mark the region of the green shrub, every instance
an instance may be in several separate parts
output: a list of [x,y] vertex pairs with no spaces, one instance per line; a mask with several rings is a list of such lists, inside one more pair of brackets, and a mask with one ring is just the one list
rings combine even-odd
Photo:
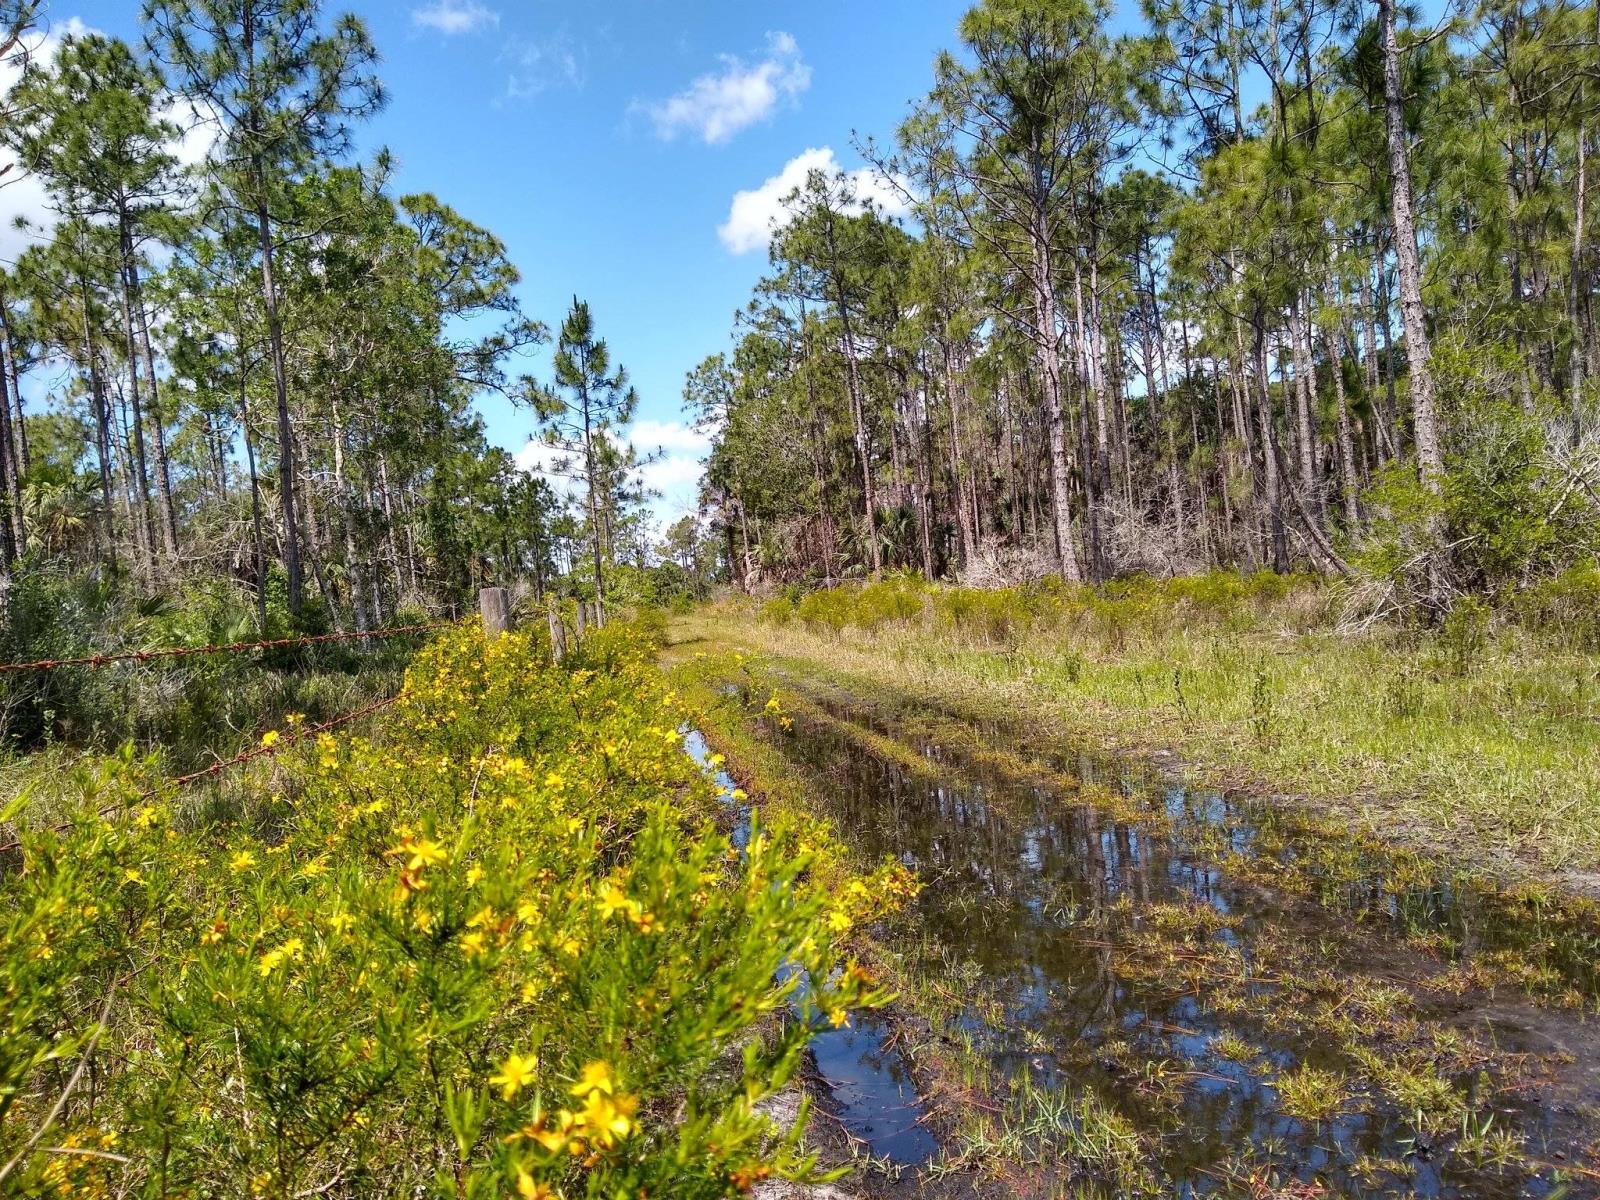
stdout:
[[1581,652],[1600,651],[1600,567],[1593,560],[1574,565],[1552,578],[1536,583],[1512,599],[1511,606],[1521,624],[1537,637],[1557,646]]
[[809,1163],[753,1106],[793,1077],[812,1027],[875,999],[872,982],[847,957],[849,929],[884,912],[909,885],[895,868],[833,891],[807,882],[815,837],[756,825],[742,857],[711,825],[716,789],[682,751],[679,710],[655,666],[652,637],[619,622],[592,635],[562,668],[550,666],[537,637],[453,631],[429,646],[409,671],[401,702],[376,739],[323,735],[279,754],[268,835],[189,816],[127,757],[81,768],[72,819],[33,822],[21,802],[0,814],[0,840],[21,842],[0,864],[0,1162],[4,1195],[389,1196],[734,1196],[767,1173],[804,1177]]
[[770,624],[783,625],[796,618],[796,604],[788,595],[779,594],[762,603],[758,611],[758,619]]

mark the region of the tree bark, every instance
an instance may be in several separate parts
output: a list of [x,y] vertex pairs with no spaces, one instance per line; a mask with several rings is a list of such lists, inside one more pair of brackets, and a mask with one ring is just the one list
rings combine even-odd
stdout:
[[1055,557],[1063,578],[1072,583],[1081,582],[1083,578],[1073,540],[1070,503],[1071,485],[1071,464],[1067,453],[1058,338],[1058,321],[1050,248],[1041,226],[1035,228],[1033,240],[1033,289],[1036,327],[1034,340],[1044,395],[1048,442]]
[[1386,138],[1391,182],[1391,210],[1399,284],[1401,317],[1405,336],[1414,433],[1420,476],[1426,489],[1437,492],[1441,486],[1443,469],[1432,374],[1430,347],[1421,292],[1421,279],[1403,101],[1400,57],[1397,38],[1394,0],[1379,0],[1384,76]]

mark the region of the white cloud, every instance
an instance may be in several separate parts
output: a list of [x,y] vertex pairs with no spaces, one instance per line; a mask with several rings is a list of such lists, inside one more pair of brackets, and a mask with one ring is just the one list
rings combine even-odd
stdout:
[[634,445],[642,452],[652,451],[659,448],[670,455],[680,454],[703,455],[710,452],[710,440],[707,435],[680,421],[659,421],[646,418],[636,420],[631,427],[629,435]]
[[514,41],[506,50],[513,67],[508,75],[505,94],[506,100],[526,100],[554,87],[581,87],[585,78],[582,49],[568,34],[562,33],[546,38]]
[[498,27],[499,13],[474,0],[436,0],[433,3],[411,10],[411,20],[414,27],[431,29],[448,36],[474,32],[491,27]]
[[[40,179],[24,172],[11,151],[0,146],[0,262],[9,262],[28,246],[47,239],[59,218]],[[183,131],[169,149],[182,167],[194,167],[206,160],[216,142],[218,130],[214,122],[206,121],[191,104],[174,95],[159,114]],[[26,61],[44,66],[52,62],[64,38],[78,38],[101,32],[74,17],[44,33],[31,35],[26,41]],[[22,56],[14,55],[0,61],[0,96],[8,94],[22,74]],[[14,225],[19,216],[35,227],[29,231],[18,230]]]
[[[43,229],[53,227],[56,218],[41,180],[25,173],[12,151],[0,145],[0,262],[10,263],[25,247],[41,239],[38,235],[15,229],[16,219],[22,218]],[[81,36],[91,31],[80,19],[73,18],[48,34],[31,34],[24,41],[24,49],[0,59],[0,96],[8,95],[20,79],[25,62],[46,63],[52,61],[64,35]]]
[[684,131],[692,132],[708,144],[724,143],[741,130],[768,117],[782,99],[796,99],[810,84],[811,70],[802,57],[795,39],[787,33],[768,33],[766,55],[752,65],[735,56],[722,55],[723,70],[695,78],[685,90],[665,100],[645,105],[659,137],[669,141]]
[[[624,434],[642,457],[660,451],[660,456],[638,468],[637,478],[645,487],[660,494],[649,501],[656,518],[666,523],[696,509],[704,458],[710,451],[710,438],[684,422],[640,418]],[[561,460],[571,457],[537,439],[530,439],[513,457],[520,470],[542,476],[559,496],[573,502],[581,497],[581,485],[560,470]]]
[[[731,203],[728,218],[718,229],[718,236],[729,252],[738,255],[765,248],[770,242],[774,232],[792,217],[784,201],[805,184],[811,171],[820,171],[829,176],[844,173],[855,196],[890,216],[905,216],[911,211],[901,187],[870,167],[843,172],[831,147],[809,148],[788,161],[777,175],[768,178],[757,188],[737,191]],[[863,204],[854,206],[855,211],[861,211]]]

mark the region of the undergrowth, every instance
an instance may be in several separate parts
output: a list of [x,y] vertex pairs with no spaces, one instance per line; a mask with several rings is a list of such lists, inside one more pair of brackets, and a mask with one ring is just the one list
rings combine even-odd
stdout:
[[822,887],[814,867],[829,855],[819,831],[757,821],[742,854],[711,826],[717,790],[682,750],[683,708],[654,665],[655,641],[639,628],[611,626],[557,667],[534,638],[451,630],[410,667],[400,705],[369,736],[318,736],[283,756],[257,822],[247,825],[190,806],[128,755],[79,765],[73,810],[33,813],[26,792],[0,813],[0,1003],[0,1190],[7,1195],[412,1196],[733,1195],[768,1175],[805,1178],[815,1171],[793,1131],[776,1130],[755,1106],[792,1078],[812,1028],[883,997],[850,953],[851,931],[899,902],[899,876]]

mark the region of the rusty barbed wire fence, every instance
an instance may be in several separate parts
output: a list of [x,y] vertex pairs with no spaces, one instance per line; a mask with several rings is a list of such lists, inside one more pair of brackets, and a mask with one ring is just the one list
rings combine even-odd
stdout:
[[344,632],[320,635],[218,644],[194,647],[172,647],[13,663],[0,663],[0,674],[52,670],[69,666],[87,666],[94,668],[118,662],[146,663],[154,660],[224,653],[236,653],[262,649],[289,648],[346,641],[389,637],[431,631],[447,627],[453,622],[445,621],[360,632]]
[[[456,624],[452,621],[441,621],[373,630],[259,640],[188,647],[170,647],[0,664],[0,676],[31,672],[46,672],[68,667],[86,666],[92,669],[121,662],[141,663],[198,656],[311,646],[348,641],[386,638],[437,631]],[[219,760],[198,770],[170,778],[138,794],[141,800],[205,779],[216,777],[234,766],[265,757],[389,707],[400,699],[401,691],[324,721],[280,733],[276,738],[253,745],[230,758]]]

